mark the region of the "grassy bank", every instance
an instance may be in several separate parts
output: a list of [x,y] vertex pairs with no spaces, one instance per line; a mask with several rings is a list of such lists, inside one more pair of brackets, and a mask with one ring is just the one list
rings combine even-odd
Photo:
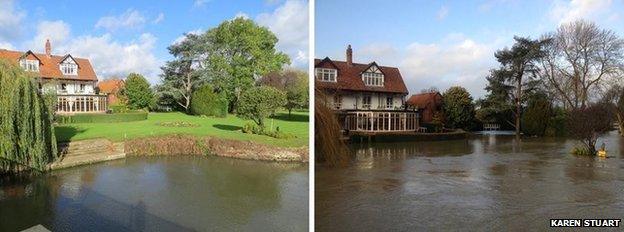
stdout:
[[[249,141],[265,144],[283,147],[299,147],[308,145],[308,129],[309,125],[307,112],[293,112],[290,119],[287,113],[278,113],[276,117],[273,121],[274,128],[279,126],[281,131],[295,135],[297,138],[285,139],[278,139],[267,136],[242,133],[240,130],[248,121],[240,119],[233,115],[229,115],[224,118],[217,118],[192,116],[177,112],[171,113],[150,113],[147,120],[132,122],[104,123],[94,123],[64,124],[55,126],[57,139],[59,142],[66,141],[73,141],[97,138],[105,138],[114,141],[123,141],[136,138],[174,134],[183,134],[197,136],[212,136],[220,138]],[[186,127],[162,126],[169,122],[183,122],[193,126]],[[271,124],[270,118],[267,125]]]

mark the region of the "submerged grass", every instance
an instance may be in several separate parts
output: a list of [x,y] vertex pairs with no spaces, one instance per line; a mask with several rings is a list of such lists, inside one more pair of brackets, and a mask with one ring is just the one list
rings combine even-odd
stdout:
[[324,99],[327,99],[322,92],[316,89],[315,108],[315,155],[316,161],[327,166],[345,166],[349,164],[351,155],[349,150],[345,143],[341,139],[341,127],[333,111],[327,107]]

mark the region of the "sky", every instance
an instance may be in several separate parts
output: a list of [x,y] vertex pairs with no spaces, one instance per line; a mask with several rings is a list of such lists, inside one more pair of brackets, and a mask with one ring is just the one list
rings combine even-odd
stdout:
[[46,38],[51,40],[52,53],[61,55],[70,54],[77,57],[89,58],[100,80],[115,77],[125,77],[128,73],[135,72],[143,74],[153,85],[159,82],[160,67],[168,60],[173,58],[168,52],[167,47],[174,43],[183,39],[185,33],[200,33],[216,26],[222,22],[237,17],[247,17],[270,29],[280,39],[276,48],[290,56],[293,67],[307,70],[309,57],[308,48],[308,2],[304,0],[201,0],[173,1],[160,0],[142,1],[120,1],[60,0],[56,1],[36,0],[21,1],[13,0],[0,0],[0,48],[23,51],[31,50],[43,53]]
[[452,86],[459,85],[465,87],[476,99],[485,96],[486,77],[490,69],[498,67],[493,55],[495,51],[512,45],[514,35],[536,38],[547,32],[555,31],[560,24],[580,19],[594,22],[602,28],[612,30],[624,39],[624,0],[575,0],[569,1],[517,0],[439,1],[415,0],[392,1],[372,0],[361,1],[351,0],[315,0],[315,58],[329,57],[336,60],[345,60],[345,50],[348,44],[352,45],[354,62],[365,63],[376,61],[379,65],[398,67],[411,94],[418,93],[423,89],[434,86],[443,91]]

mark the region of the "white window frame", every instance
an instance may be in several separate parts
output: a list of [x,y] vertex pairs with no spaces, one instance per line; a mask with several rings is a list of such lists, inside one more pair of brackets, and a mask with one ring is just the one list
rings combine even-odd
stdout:
[[39,61],[37,60],[33,60],[21,59],[20,62],[20,66],[26,71],[35,72],[39,72]]
[[77,64],[69,63],[63,63],[60,65],[60,69],[63,75],[77,75],[77,68],[78,70]]
[[362,73],[362,79],[365,85],[368,86],[372,86],[383,87],[384,85],[384,75],[381,73],[366,72]]
[[386,96],[386,109],[393,109],[394,107],[394,101],[393,103],[394,98],[392,96],[388,96],[387,98]]
[[337,82],[337,71],[336,69],[320,68],[316,68],[315,71],[315,73],[317,80],[325,82]]
[[342,103],[342,96],[337,94],[333,96],[333,104],[335,109],[341,109]]
[[370,95],[364,95],[362,98],[362,108],[370,109],[372,105],[372,96]]

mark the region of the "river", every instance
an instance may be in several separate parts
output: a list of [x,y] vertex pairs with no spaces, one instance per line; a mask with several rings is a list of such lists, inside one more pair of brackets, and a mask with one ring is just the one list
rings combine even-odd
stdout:
[[35,177],[6,180],[0,184],[0,231],[17,231],[40,224],[53,231],[308,231],[308,165],[250,161],[213,157],[187,156],[162,157],[137,157],[56,171]]
[[580,157],[569,154],[575,142],[558,138],[524,138],[518,143],[513,136],[477,135],[465,140],[430,142],[366,143],[350,145],[357,155],[354,164],[346,168],[329,168],[317,166],[315,176],[315,221],[317,231],[476,231],[515,231],[548,230],[550,218],[624,218],[624,139],[614,132],[600,138],[598,145],[605,141],[609,158]]

